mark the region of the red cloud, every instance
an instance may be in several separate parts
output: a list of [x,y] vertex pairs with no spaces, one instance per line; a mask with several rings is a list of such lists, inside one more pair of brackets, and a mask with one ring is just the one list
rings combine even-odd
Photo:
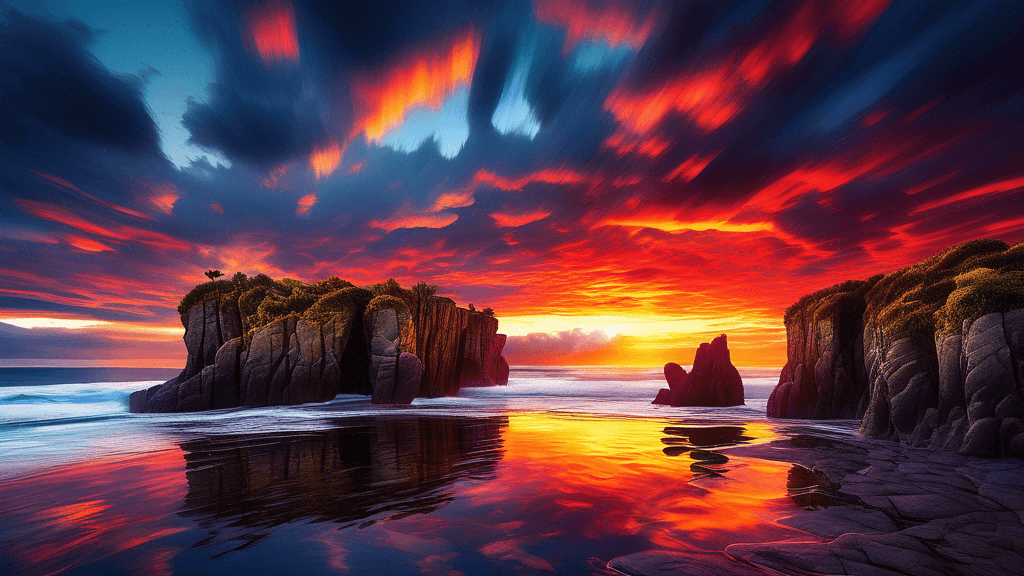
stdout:
[[621,156],[634,153],[651,158],[656,158],[665,152],[671,143],[666,139],[653,135],[638,137],[632,134],[619,130],[607,137],[601,147],[611,149]]
[[856,8],[843,8],[841,3],[834,4],[805,0],[796,9],[786,24],[772,31],[750,48],[736,51],[725,57],[705,62],[664,81],[650,86],[637,88],[621,85],[607,97],[604,106],[623,127],[639,135],[646,135],[655,130],[667,116],[674,114],[687,118],[699,131],[707,133],[716,130],[731,120],[743,110],[756,93],[776,77],[794,67],[808,52],[829,27],[834,25],[841,31],[862,30],[866,24],[878,18],[889,3],[875,0],[862,3]]
[[625,46],[635,50],[642,46],[651,34],[655,19],[652,13],[641,21],[637,19],[636,9],[624,3],[607,3],[596,5],[585,0],[534,0],[534,14],[539,22],[567,29],[564,50],[568,50],[586,40],[603,42],[612,47]]
[[182,250],[190,248],[189,244],[160,233],[114,223],[94,223],[66,208],[30,200],[17,200],[18,205],[29,214],[35,217],[63,224],[87,232],[126,243],[137,242],[160,248],[170,248]]
[[909,215],[915,215],[927,211],[953,204],[961,203],[986,197],[999,196],[1024,188],[1024,175],[994,182],[929,202],[921,205],[910,211]]
[[67,235],[65,239],[67,243],[75,247],[83,250],[92,252],[113,251],[113,249],[101,243],[90,239],[71,235]]
[[689,158],[679,165],[662,180],[666,183],[678,180],[684,183],[688,183],[698,176],[704,169],[719,153],[714,153],[706,155],[694,155]]
[[299,61],[299,47],[297,37],[294,11],[290,3],[274,0],[269,0],[254,7],[249,16],[248,20],[249,32],[256,50],[260,57],[267,63],[286,60]]
[[499,227],[516,227],[520,226],[544,219],[551,215],[550,211],[542,209],[538,209],[533,211],[520,213],[494,213],[490,214]]

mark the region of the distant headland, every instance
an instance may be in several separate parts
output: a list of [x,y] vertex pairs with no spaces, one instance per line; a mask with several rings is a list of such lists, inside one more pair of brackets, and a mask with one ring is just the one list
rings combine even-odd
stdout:
[[184,339],[188,354],[182,374],[162,384],[130,394],[130,412],[184,412],[244,406],[288,405],[329,401],[340,393],[368,394],[374,403],[410,403],[414,398],[453,395],[463,386],[506,385],[510,368],[501,353],[507,337],[498,333],[498,320],[490,309],[459,308],[450,298],[436,296],[437,287],[422,282],[408,290],[393,280],[360,288],[335,276],[311,284],[285,278],[279,281],[262,274],[251,277],[238,273],[229,280],[219,280],[220,271],[208,271],[211,281],[198,285],[182,298],[178,308],[185,331]]

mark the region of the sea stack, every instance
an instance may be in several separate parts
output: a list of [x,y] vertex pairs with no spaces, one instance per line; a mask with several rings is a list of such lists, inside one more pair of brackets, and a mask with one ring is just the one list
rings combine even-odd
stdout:
[[342,393],[369,395],[376,404],[407,404],[417,397],[453,396],[464,385],[483,386],[507,384],[508,366],[501,353],[506,337],[498,332],[498,320],[493,315],[461,308],[448,298],[434,296],[431,287],[406,290],[393,281],[360,288],[335,277],[309,284],[288,279],[277,281],[261,274],[255,277],[205,283],[192,290],[179,305],[188,357],[182,374],[162,384],[129,395],[130,412],[186,412],[246,406],[250,407],[325,402]]
[[677,363],[666,363],[664,370],[669,388],[660,390],[653,403],[674,406],[700,406],[719,407],[740,405],[744,404],[744,397],[742,381],[738,371],[731,362],[726,335],[722,334],[710,343],[702,343],[696,352],[691,371],[689,374]]

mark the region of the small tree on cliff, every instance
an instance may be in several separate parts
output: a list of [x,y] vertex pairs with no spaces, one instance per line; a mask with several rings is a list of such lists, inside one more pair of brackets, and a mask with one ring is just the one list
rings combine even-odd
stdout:
[[436,285],[431,285],[421,281],[415,285],[412,289],[415,295],[420,298],[424,298],[435,295],[439,287]]
[[468,305],[468,309],[472,312],[474,312],[476,310],[474,304],[470,303]]
[[219,294],[219,285],[216,284],[216,279],[225,275],[219,270],[213,269],[215,270],[208,270],[204,273],[216,287],[218,301],[220,297]]
[[487,307],[482,310],[482,313],[489,316],[494,316],[494,312],[493,308]]

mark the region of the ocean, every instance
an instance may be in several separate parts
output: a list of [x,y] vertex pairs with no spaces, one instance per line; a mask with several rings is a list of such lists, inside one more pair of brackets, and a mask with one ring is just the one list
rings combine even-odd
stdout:
[[[653,548],[720,550],[731,542],[788,538],[797,532],[774,521],[794,508],[786,493],[787,463],[725,456],[718,449],[773,441],[788,431],[764,417],[766,400],[778,377],[778,369],[741,369],[747,405],[730,408],[672,408],[649,403],[665,384],[661,370],[596,367],[519,367],[512,370],[508,387],[469,388],[450,398],[418,399],[410,406],[373,406],[365,396],[342,395],[325,404],[158,415],[127,414],[127,394],[174,376],[175,370],[40,368],[0,368],[0,572],[23,574],[73,573],[78,574],[215,572],[422,574],[538,573],[605,574],[608,559]],[[817,424],[830,433],[850,434],[852,423]]]

